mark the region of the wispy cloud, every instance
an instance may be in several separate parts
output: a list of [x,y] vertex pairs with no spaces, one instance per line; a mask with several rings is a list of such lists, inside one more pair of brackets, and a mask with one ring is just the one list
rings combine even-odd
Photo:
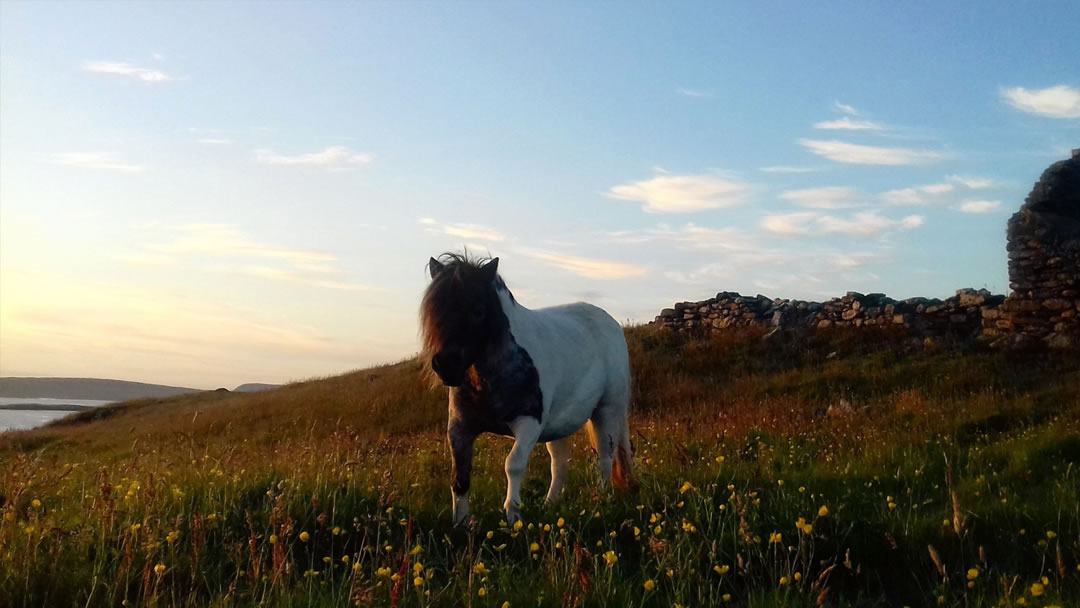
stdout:
[[1018,110],[1038,115],[1056,118],[1080,118],[1080,90],[1066,85],[1060,85],[1042,89],[1026,89],[1022,87],[1003,89],[1001,94],[1005,101]]
[[859,114],[855,108],[850,105],[844,104],[838,101],[834,101],[833,105],[833,109],[838,112],[851,116],[856,116]]
[[908,216],[901,219],[894,219],[883,216],[875,212],[861,212],[849,217],[826,215],[814,212],[801,212],[799,213],[770,215],[762,218],[761,227],[766,231],[785,236],[822,236],[832,234],[841,234],[860,237],[872,237],[891,231],[917,228],[924,224],[924,217],[916,215]]
[[634,264],[591,258],[580,257],[541,251],[531,251],[524,254],[549,265],[585,278],[601,280],[613,280],[630,278],[644,275],[649,271],[646,267]]
[[945,156],[941,153],[933,151],[904,148],[895,148],[863,145],[835,140],[820,140],[802,139],[798,142],[815,154],[839,163],[874,165],[914,165],[929,164],[943,160]]
[[940,183],[927,185],[891,190],[881,194],[882,201],[888,205],[903,206],[922,206],[943,203],[944,197],[954,190],[953,183]]
[[819,168],[811,167],[781,166],[768,166],[766,167],[760,167],[759,171],[767,173],[779,173],[788,174],[786,173],[794,174],[815,172],[820,170]]
[[751,197],[752,189],[748,184],[713,175],[659,175],[651,179],[612,187],[606,195],[613,199],[642,202],[644,211],[652,213],[683,213],[733,207],[747,202]]
[[852,187],[821,187],[817,188],[784,191],[779,197],[801,207],[815,209],[840,209],[860,206],[858,192]]
[[714,97],[711,93],[694,89],[686,88],[676,88],[676,94],[687,97],[703,99],[708,99]]
[[684,250],[739,251],[746,251],[758,249],[759,245],[753,237],[742,230],[730,227],[720,228],[710,228],[688,223],[681,228],[675,229],[663,224],[651,229],[608,232],[598,237],[604,242],[621,245],[636,245],[650,243],[662,243]]
[[319,152],[296,155],[292,156],[279,154],[266,149],[260,149],[255,151],[256,161],[263,164],[284,166],[305,167],[332,169],[350,168],[370,164],[374,159],[373,155],[356,153],[343,146],[330,146]]
[[981,189],[993,187],[995,184],[994,180],[989,178],[973,176],[950,175],[946,177],[947,181],[958,184],[970,189]]
[[960,211],[967,213],[988,213],[1000,210],[1002,206],[1000,201],[980,200],[966,200],[960,206]]
[[136,66],[126,62],[102,61],[90,61],[83,64],[83,69],[89,72],[122,76],[139,80],[148,83],[164,83],[174,79],[162,71]]
[[839,119],[826,121],[819,121],[812,126],[817,129],[830,130],[864,130],[877,131],[885,129],[883,125],[871,121],[861,120],[852,120],[846,116]]
[[436,220],[434,218],[426,217],[422,217],[417,220],[419,224],[426,225],[432,225],[436,224]]
[[474,224],[450,224],[442,227],[442,231],[446,234],[466,239],[472,239],[480,241],[487,241],[500,242],[505,240],[505,236],[494,229],[485,226]]
[[237,267],[219,266],[212,269],[216,272],[234,276],[240,276],[321,288],[346,291],[372,292],[385,290],[374,286],[352,283],[322,276],[318,273],[303,272],[279,267],[254,265]]
[[234,141],[230,139],[224,138],[199,138],[198,143],[210,145],[229,145],[234,143]]
[[63,153],[54,156],[54,163],[61,165],[85,169],[127,172],[141,172],[145,167],[113,160],[107,153]]

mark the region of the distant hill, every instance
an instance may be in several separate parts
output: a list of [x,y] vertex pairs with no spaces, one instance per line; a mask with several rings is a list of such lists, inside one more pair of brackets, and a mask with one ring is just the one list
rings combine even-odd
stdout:
[[150,397],[154,398],[167,397],[188,393],[201,392],[200,389],[151,384],[118,380],[85,378],[0,377],[0,397],[19,398],[46,398],[120,401]]
[[281,385],[261,383],[247,383],[238,386],[232,390],[235,392],[256,392],[278,388]]

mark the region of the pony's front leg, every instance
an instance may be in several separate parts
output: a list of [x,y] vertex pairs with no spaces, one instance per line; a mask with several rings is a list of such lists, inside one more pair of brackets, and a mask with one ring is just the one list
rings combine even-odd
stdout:
[[504,506],[507,516],[507,521],[512,524],[520,519],[520,491],[530,454],[538,440],[540,433],[540,424],[535,418],[528,416],[520,416],[509,424],[515,440],[514,444],[505,462],[505,469],[508,481],[507,497]]
[[448,439],[451,450],[452,462],[451,478],[453,521],[456,524],[464,523],[469,517],[468,493],[471,482],[471,473],[473,454],[473,444],[476,437],[465,425],[455,418],[451,418],[448,427]]

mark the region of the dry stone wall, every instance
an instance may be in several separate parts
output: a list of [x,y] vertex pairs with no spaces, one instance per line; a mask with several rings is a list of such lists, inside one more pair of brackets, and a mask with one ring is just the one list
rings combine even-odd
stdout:
[[914,298],[896,300],[879,293],[863,294],[854,292],[823,302],[769,298],[763,295],[746,296],[733,292],[722,292],[705,301],[676,303],[673,308],[664,309],[653,323],[690,334],[742,327],[772,328],[885,327],[903,327],[925,336],[957,335],[971,337],[981,334],[987,319],[997,320],[998,309],[1005,300],[1005,295],[995,295],[986,290],[962,289],[948,299]]
[[1008,221],[1007,234],[1011,294],[1007,297],[984,290],[962,289],[948,299],[912,298],[898,301],[879,293],[865,294],[853,292],[825,302],[779,299],[723,291],[706,300],[678,303],[657,315],[653,324],[683,332],[700,333],[743,327],[773,328],[902,327],[919,336],[951,336],[986,339],[1001,347],[1042,343],[1052,347],[1080,346],[1080,150],[1073,150],[1071,158],[1054,164],[1045,171],[1019,211]]

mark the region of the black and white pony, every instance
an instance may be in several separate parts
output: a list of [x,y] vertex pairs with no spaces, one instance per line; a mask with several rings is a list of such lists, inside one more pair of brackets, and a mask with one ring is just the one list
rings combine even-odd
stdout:
[[514,444],[504,464],[509,486],[504,505],[509,523],[520,519],[520,491],[529,456],[537,442],[545,442],[551,459],[551,481],[546,498],[551,503],[558,498],[566,477],[571,449],[570,436],[586,424],[597,453],[602,483],[624,488],[630,483],[632,466],[628,419],[630,395],[630,365],[623,329],[608,313],[593,305],[581,303],[531,310],[518,303],[497,273],[499,259],[473,260],[466,255],[446,254],[428,261],[432,280],[423,297],[420,314],[423,358],[439,381],[449,387],[448,438],[452,454],[453,519],[459,523],[469,518],[468,502],[474,439],[485,431],[514,438]]

